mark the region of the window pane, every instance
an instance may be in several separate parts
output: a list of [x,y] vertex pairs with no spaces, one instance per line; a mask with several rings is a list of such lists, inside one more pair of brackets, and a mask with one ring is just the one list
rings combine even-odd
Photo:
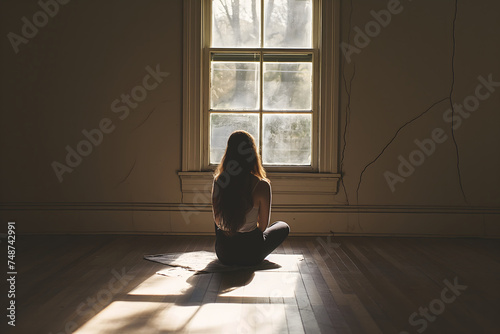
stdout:
[[264,14],[264,47],[273,48],[312,48],[312,0],[275,0],[273,1],[265,1]]
[[212,47],[238,47],[253,48],[260,47],[260,30],[261,0],[254,1],[244,0],[212,0]]
[[259,143],[259,114],[231,113],[212,113],[210,116],[210,163],[215,164],[219,163],[224,153],[227,143],[227,141],[231,133],[237,130],[244,130],[253,135],[257,144]]
[[256,62],[217,62],[213,61],[211,65],[211,89],[210,108],[213,110],[256,110],[259,106],[259,87],[260,63]]
[[264,164],[275,165],[311,165],[312,123],[312,114],[263,114],[263,137],[262,156]]
[[281,63],[277,62],[269,63],[264,62],[264,69],[263,106],[264,110],[312,110],[312,63]]

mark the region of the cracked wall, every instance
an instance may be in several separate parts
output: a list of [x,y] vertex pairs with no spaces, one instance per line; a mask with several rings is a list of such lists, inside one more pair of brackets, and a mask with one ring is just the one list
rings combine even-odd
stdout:
[[[178,175],[181,165],[182,76],[182,0],[170,1],[131,1],[98,3],[72,2],[63,8],[18,54],[14,54],[7,39],[2,43],[2,120],[0,130],[2,164],[0,202],[21,203],[57,203],[56,210],[15,211],[15,217],[31,222],[31,231],[61,231],[71,229],[70,221],[94,231],[146,231],[184,231],[197,232],[202,219],[211,220],[209,211],[204,212],[199,225],[188,225],[181,219],[178,205],[182,197]],[[500,203],[500,112],[500,87],[487,98],[481,100],[477,109],[464,119],[459,109],[453,111],[455,123],[459,118],[462,124],[451,134],[451,124],[442,118],[453,103],[462,103],[475,92],[480,76],[500,82],[500,4],[495,1],[458,1],[405,0],[400,3],[403,9],[391,17],[391,21],[347,62],[341,52],[340,86],[339,161],[343,178],[332,208],[302,212],[280,209],[275,217],[289,221],[293,228],[304,232],[361,231],[361,225],[385,220],[386,216],[377,217],[358,213],[364,207],[386,208],[395,206],[431,208],[437,206],[492,208],[497,214]],[[64,158],[64,145],[75,145],[82,137],[81,130],[94,128],[99,120],[113,114],[109,106],[113,100],[142,83],[146,66],[157,65],[170,74],[122,123],[116,123],[116,130],[60,184],[50,166],[51,161]],[[353,44],[360,29],[374,19],[373,13],[395,5],[395,1],[341,1],[341,41]],[[414,141],[432,138],[432,132],[440,127],[448,139],[436,145],[435,151],[402,182],[395,182],[393,192],[386,179],[387,172],[398,175],[399,156],[407,159],[417,147]],[[36,1],[1,3],[2,35],[20,27],[20,18],[38,10]],[[66,211],[65,203],[117,203],[134,204],[149,203],[147,210],[128,208],[129,211],[72,208]],[[399,215],[385,231],[394,231],[402,220]],[[11,219],[11,212],[0,210],[1,220]],[[459,165],[463,195],[459,184]],[[157,212],[155,204],[163,205]],[[479,215],[473,219],[487,219]]]
[[[385,27],[358,53],[352,53],[350,63],[342,56],[342,113],[343,139],[341,157],[342,172],[345,178],[341,187],[342,197],[347,192],[349,203],[363,205],[392,205],[497,206],[500,202],[499,177],[495,171],[500,170],[500,135],[497,128],[500,123],[500,92],[492,92],[466,120],[452,107],[474,93],[480,76],[493,75],[493,80],[500,81],[500,48],[498,34],[500,30],[498,5],[492,1],[477,3],[462,1],[433,2],[429,1],[407,2],[401,2],[401,12],[392,16],[391,22]],[[362,32],[366,23],[374,20],[371,10],[377,12],[385,8],[389,2],[345,1],[342,7],[342,40],[354,46],[359,27]],[[392,190],[383,174],[388,171],[398,175],[399,155],[408,160],[411,153],[419,148],[414,142],[432,138],[431,132],[437,128],[442,128],[449,139],[436,145],[435,151],[429,155],[424,154],[424,161],[408,176],[393,182]],[[452,121],[445,121],[442,116],[449,108],[453,109],[451,115]],[[458,118],[464,121],[453,130]]]

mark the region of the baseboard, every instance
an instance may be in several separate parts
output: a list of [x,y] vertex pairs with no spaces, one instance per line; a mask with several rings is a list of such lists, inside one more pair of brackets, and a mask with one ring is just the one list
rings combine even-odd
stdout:
[[[285,220],[291,227],[292,235],[305,235],[314,236],[323,235],[368,236],[422,236],[429,237],[436,236],[459,237],[500,237],[500,208],[492,207],[396,206],[378,206],[274,205],[271,220]],[[16,221],[17,233],[69,234],[132,234],[209,235],[213,233],[213,220],[210,205],[199,205],[172,203],[81,202],[13,202],[0,204],[0,218],[2,222]]]

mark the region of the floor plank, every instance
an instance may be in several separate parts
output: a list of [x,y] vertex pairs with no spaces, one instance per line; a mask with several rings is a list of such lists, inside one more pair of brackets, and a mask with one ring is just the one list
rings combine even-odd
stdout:
[[[491,239],[455,238],[321,237],[289,237],[275,252],[293,260],[284,267],[275,270],[201,274],[183,273],[169,277],[154,274],[167,266],[143,260],[143,255],[176,252],[213,251],[214,238],[210,236],[194,236],[42,235],[20,236],[16,239],[18,270],[16,289],[17,321],[15,328],[2,323],[2,333],[243,333],[418,333],[500,333],[497,313],[500,309],[500,241]],[[451,289],[453,285],[461,285],[461,290]],[[121,276],[123,285],[115,285]],[[0,284],[6,292],[6,281]],[[428,321],[422,312],[428,312]]]

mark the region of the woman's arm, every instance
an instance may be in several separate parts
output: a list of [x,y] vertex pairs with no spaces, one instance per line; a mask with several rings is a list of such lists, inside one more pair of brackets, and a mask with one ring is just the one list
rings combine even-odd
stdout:
[[217,183],[214,180],[212,187],[211,200],[212,198],[212,207],[213,219],[216,224],[216,225],[220,227],[216,220],[216,218],[214,206],[215,200],[215,196],[217,196],[219,190],[218,187]]
[[259,204],[258,227],[262,232],[268,227],[269,223],[271,210],[272,196],[271,187],[268,181],[263,180],[258,186],[257,192]]

